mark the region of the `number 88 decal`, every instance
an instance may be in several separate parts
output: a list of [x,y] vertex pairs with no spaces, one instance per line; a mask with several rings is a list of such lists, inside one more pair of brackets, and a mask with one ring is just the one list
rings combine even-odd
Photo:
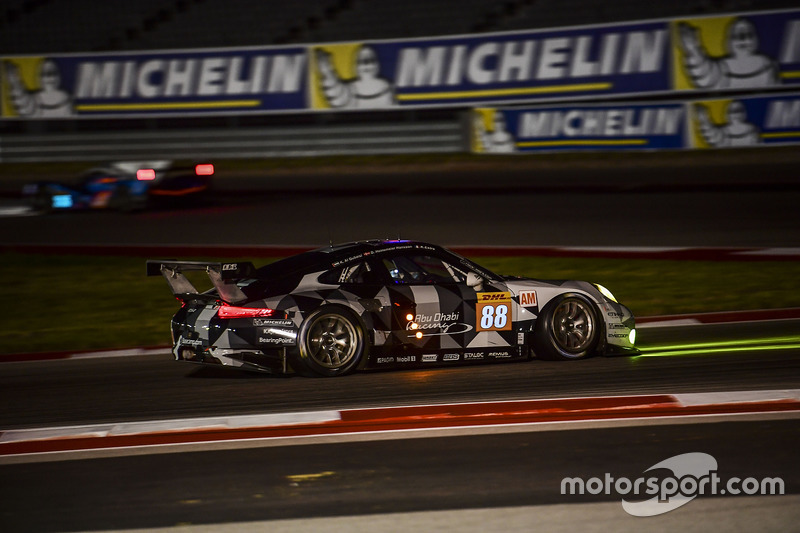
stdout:
[[477,331],[499,331],[512,329],[512,324],[510,315],[511,303],[511,296],[509,292],[497,292],[495,293],[478,293],[477,296],[476,314],[478,318]]

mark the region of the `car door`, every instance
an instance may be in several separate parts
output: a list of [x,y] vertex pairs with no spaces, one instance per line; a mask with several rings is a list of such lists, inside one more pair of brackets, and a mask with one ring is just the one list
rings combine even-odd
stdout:
[[389,279],[389,287],[397,323],[396,335],[398,342],[415,347],[418,353],[417,362],[442,362],[463,360],[463,351],[469,340],[474,329],[474,312],[475,290],[467,286],[465,275],[435,255],[414,250],[409,252],[386,255],[378,259]]

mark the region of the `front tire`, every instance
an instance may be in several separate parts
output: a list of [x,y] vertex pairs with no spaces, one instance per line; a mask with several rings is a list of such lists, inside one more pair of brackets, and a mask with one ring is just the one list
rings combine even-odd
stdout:
[[566,294],[555,299],[546,306],[536,324],[533,345],[536,356],[546,360],[573,360],[585,358],[593,353],[598,343],[601,330],[596,309],[593,303],[583,296],[578,294]]
[[311,314],[302,324],[298,334],[299,346],[298,368],[294,369],[304,374],[314,376],[333,377],[347,374],[356,368],[364,356],[366,345],[364,331],[356,316],[347,309],[335,307],[320,308]]

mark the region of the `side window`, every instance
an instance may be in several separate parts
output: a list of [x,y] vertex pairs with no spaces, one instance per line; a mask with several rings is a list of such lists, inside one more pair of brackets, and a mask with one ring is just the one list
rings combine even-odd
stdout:
[[421,255],[397,256],[385,258],[381,261],[393,282],[397,284],[421,284],[444,283],[463,282],[466,278],[464,273],[436,257]]
[[321,275],[319,281],[323,283],[336,285],[339,284],[348,284],[377,283],[379,280],[379,276],[370,266],[367,262],[360,262],[336,268]]

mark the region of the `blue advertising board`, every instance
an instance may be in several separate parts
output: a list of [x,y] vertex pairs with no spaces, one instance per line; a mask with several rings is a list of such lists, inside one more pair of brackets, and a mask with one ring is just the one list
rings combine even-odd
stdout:
[[486,154],[551,152],[556,151],[694,149],[749,147],[800,143],[800,92],[786,93],[767,93],[743,97],[707,100],[652,102],[645,103],[623,102],[595,105],[550,106],[473,109],[471,127],[472,152]]
[[686,127],[685,106],[679,102],[638,104],[623,102],[603,105],[583,105],[525,108],[479,108],[474,110],[472,125],[472,150],[477,153],[497,153],[588,150],[632,150],[675,149],[684,147]]
[[44,118],[164,115],[171,114],[241,113],[276,111],[300,111],[306,109],[307,57],[305,47],[282,48],[238,49],[127,54],[30,56],[4,58],[2,62],[2,115],[9,118]]
[[312,109],[340,109],[400,107],[507,102],[586,97],[603,98],[613,95],[647,93],[667,90],[670,84],[669,65],[669,34],[667,21],[659,22],[445,38],[322,45],[313,45],[311,54]]
[[744,97],[695,101],[687,104],[690,129],[687,147],[702,149],[793,144],[800,143],[800,93],[781,93]]
[[670,24],[671,38],[673,45],[673,88],[678,91],[760,90],[800,84],[800,10],[774,12],[746,13],[672,20]]
[[192,50],[3,57],[0,72],[0,110],[3,118],[37,118],[272,113],[457,106],[466,107],[553,101],[593,101],[661,94],[778,89],[800,84],[800,9],[535,30],[442,37],[306,45]]

